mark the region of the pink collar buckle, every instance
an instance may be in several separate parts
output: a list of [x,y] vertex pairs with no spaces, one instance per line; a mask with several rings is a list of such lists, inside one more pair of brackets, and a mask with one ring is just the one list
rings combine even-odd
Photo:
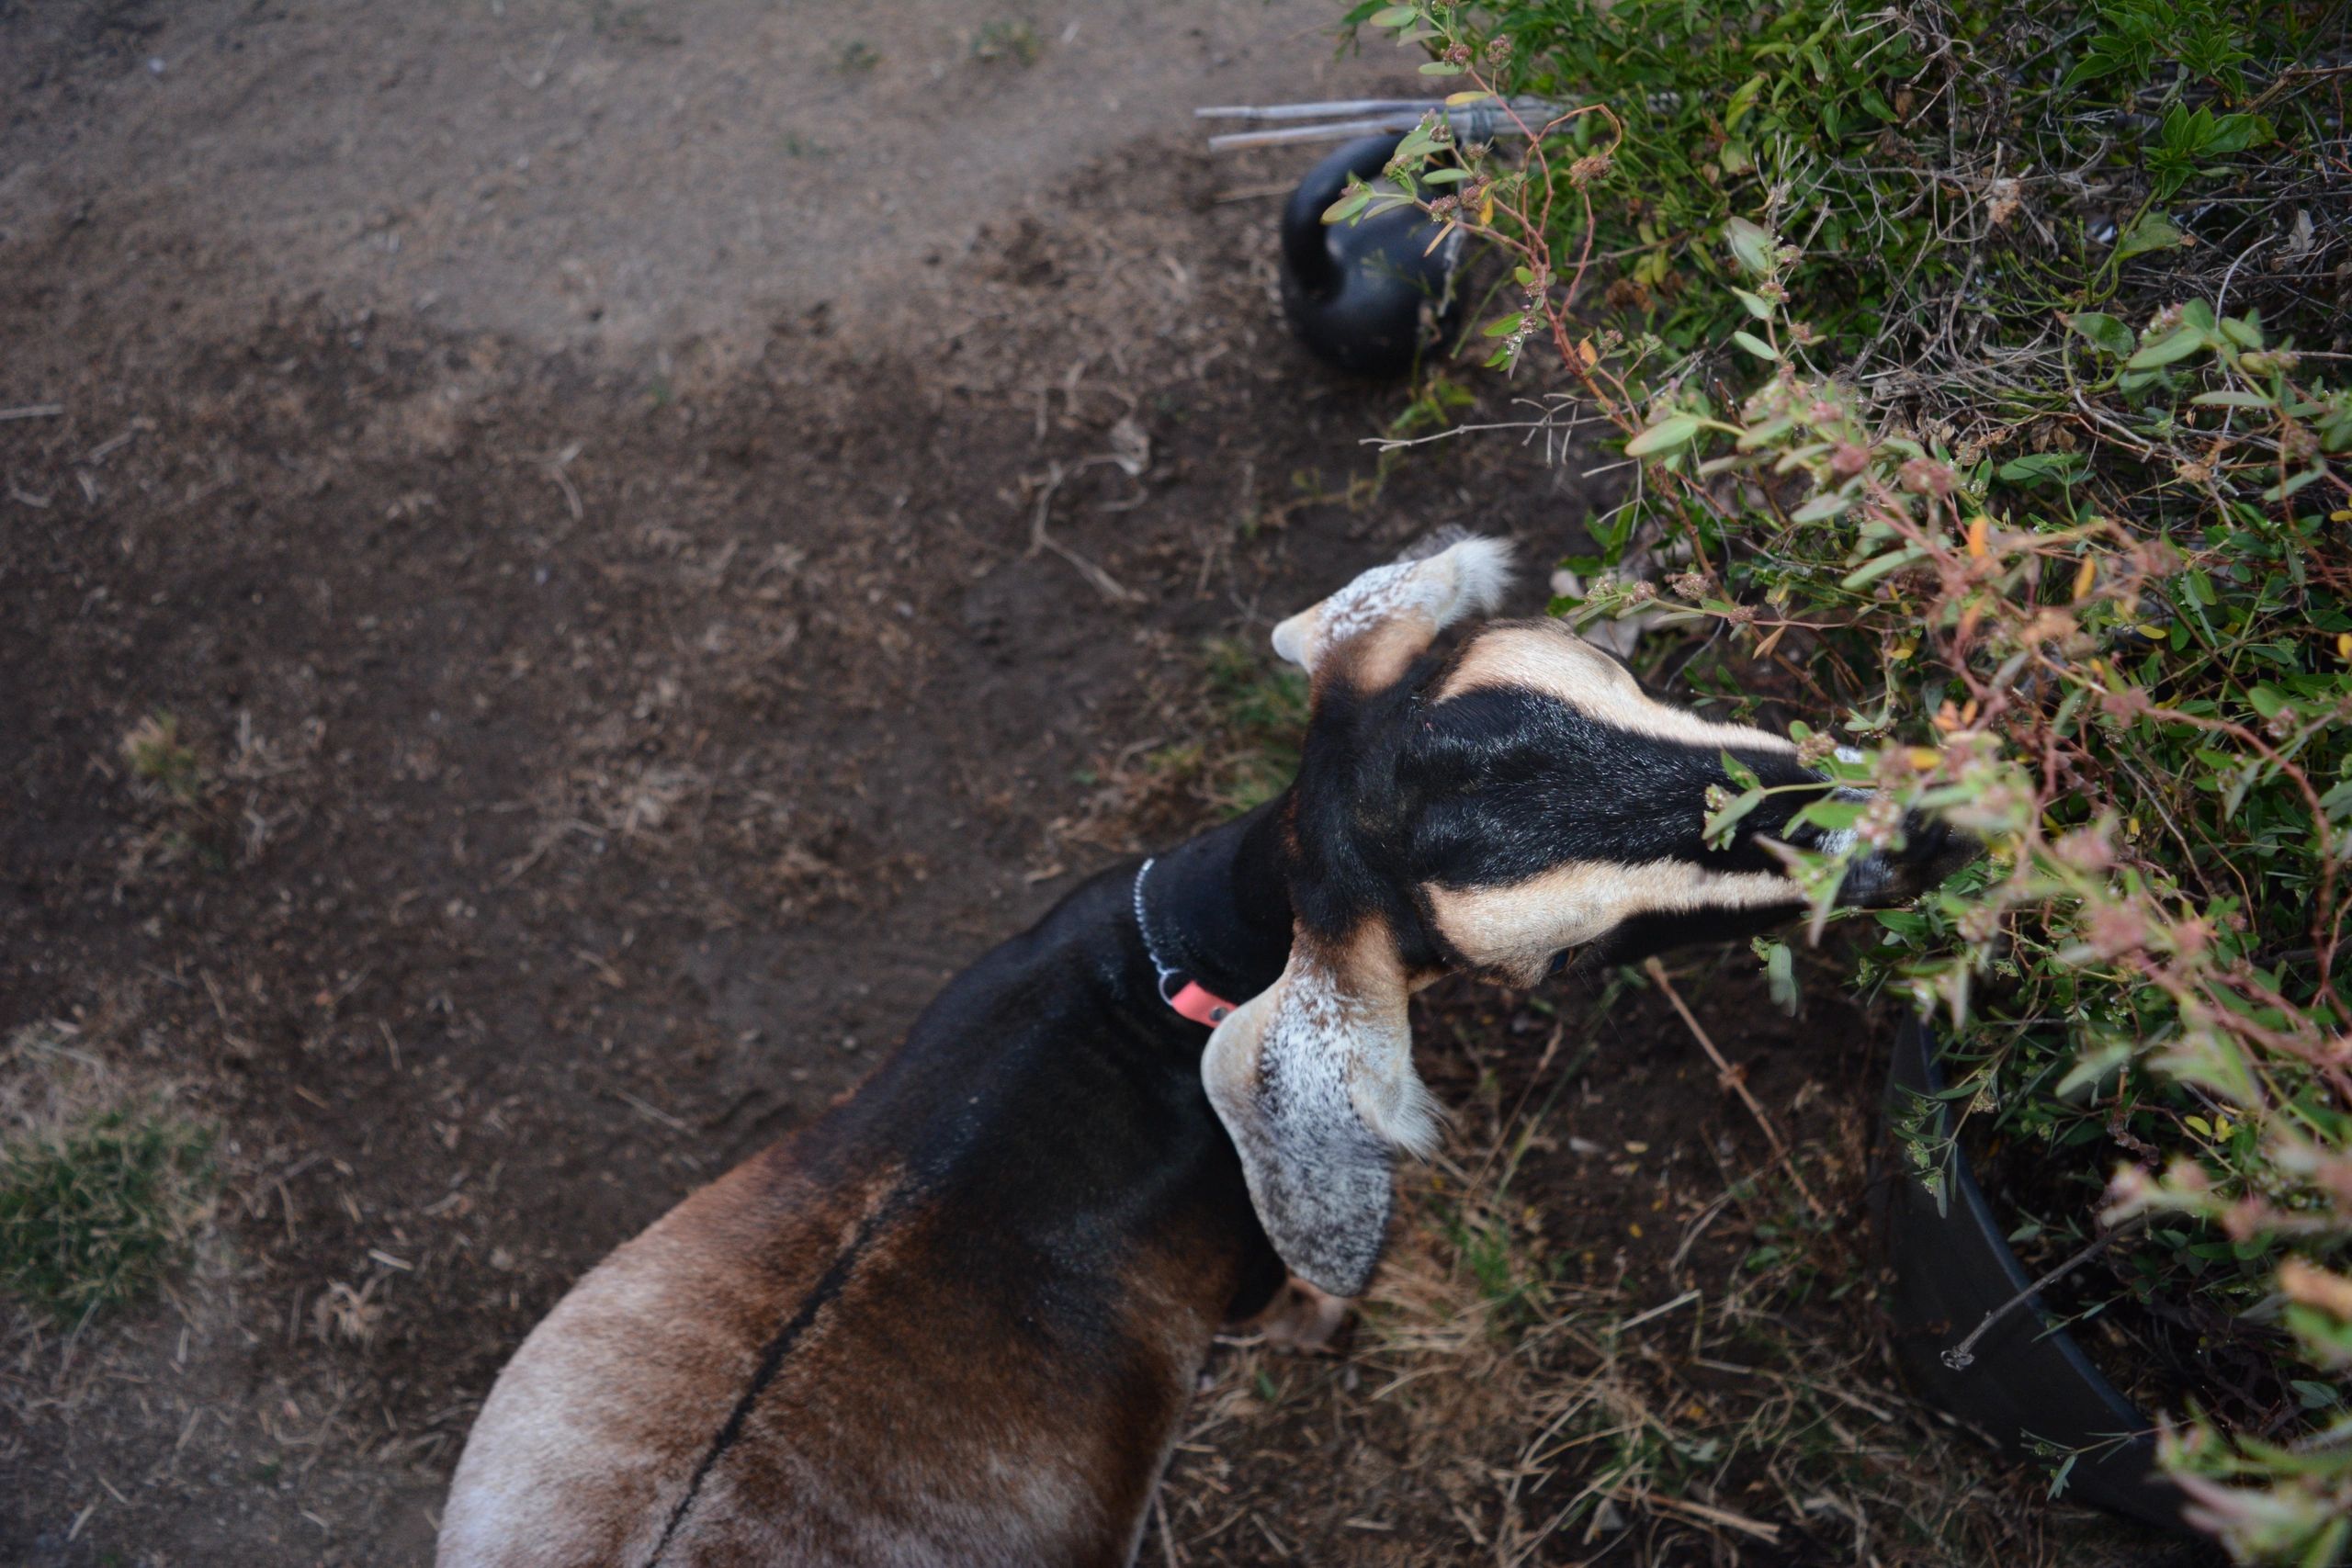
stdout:
[[1210,1027],[1219,1024],[1235,1010],[1235,1004],[1215,995],[1194,981],[1188,980],[1176,993],[1164,998],[1173,1010],[1191,1021]]

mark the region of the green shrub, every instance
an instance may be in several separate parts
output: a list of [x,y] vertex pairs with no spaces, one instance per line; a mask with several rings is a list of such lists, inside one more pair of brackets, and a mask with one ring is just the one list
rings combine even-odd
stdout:
[[[2166,1449],[2178,1474],[2241,1473],[2253,1461],[2226,1435],[2316,1428],[2271,1497],[2306,1503],[2290,1529],[2235,1494],[2208,1494],[2206,1515],[2249,1558],[2335,1551],[2352,1497],[2352,1422],[2332,1385],[2291,1366],[2290,1348],[2324,1377],[2352,1368],[2352,1280],[2324,1267],[2352,1249],[2352,1089],[2342,967],[2345,847],[2352,839],[2352,571],[2337,464],[2352,446],[2352,396],[2299,381],[2254,321],[2192,306],[2151,323],[2119,357],[2085,342],[2078,384],[2104,423],[2087,448],[1971,461],[1869,423],[1850,397],[1783,358],[1743,405],[1720,416],[1672,404],[1635,444],[1692,476],[1748,476],[1757,494],[1806,498],[1724,516],[1668,617],[1809,649],[1811,671],[1846,707],[1848,739],[1879,742],[1869,766],[1879,801],[1808,807],[1822,825],[1858,831],[1846,856],[1792,855],[1824,919],[1850,854],[1900,837],[1901,807],[1927,807],[1987,839],[1992,855],[1913,909],[1883,913],[1861,974],[1948,1016],[1962,1123],[2020,1150],[2041,1246],[2066,1249],[2088,1240],[2105,1182],[2104,1223],[2143,1224],[2111,1289],[2141,1303],[2194,1303],[2236,1384],[2196,1391],[2213,1404]],[[1663,601],[1615,588],[1563,608],[1579,618]],[[1702,536],[1698,490],[1659,506]],[[1755,789],[1722,803],[1714,820],[1726,826],[1761,795]]]
[[1897,367],[1950,371],[2046,356],[2058,338],[2052,315],[2117,298],[2216,296],[2245,247],[2260,237],[2268,248],[2231,280],[2230,302],[2278,319],[2302,299],[2343,290],[2345,174],[2324,152],[2345,135],[2332,76],[2286,68],[2346,44],[2344,6],[2321,0],[2066,0],[1862,7],[1834,0],[1731,6],[1721,0],[1508,0],[1467,6],[1358,4],[1349,21],[1374,20],[1440,54],[1423,71],[1483,94],[1533,95],[1570,109],[1522,170],[1494,169],[1501,231],[1560,241],[1559,261],[1608,260],[1609,303],[1677,352],[1725,350],[1731,258],[1716,241],[1731,220],[1769,213],[1799,250],[1784,278],[1822,343],[1908,391]]
[[139,1298],[181,1265],[209,1176],[205,1134],[158,1111],[115,1110],[90,1115],[51,1135],[23,1134],[0,1146],[0,1287],[65,1324],[77,1323],[94,1312]]
[[[2200,1335],[2218,1378],[2166,1396],[2164,1461],[2241,1560],[2326,1562],[2352,1534],[2352,1016],[2343,931],[2352,805],[2352,395],[2296,350],[2341,344],[2352,197],[2339,106],[2298,62],[2345,45],[2342,6],[2113,1],[1856,12],[1826,0],[1756,7],[1686,0],[1508,0],[1489,5],[1360,6],[1352,15],[1422,45],[1471,97],[1537,94],[1557,104],[1516,164],[1453,142],[1435,116],[1400,149],[1394,192],[1352,191],[1333,219],[1408,199],[1489,241],[1510,265],[1509,304],[1484,326],[1497,371],[1547,351],[1625,434],[1641,482],[1570,566],[1594,581],[1555,608],[1580,623],[1637,611],[1652,620],[1648,656],[1778,662],[1838,732],[1798,731],[1808,755],[1881,786],[1871,803],[1820,802],[1806,816],[1856,835],[1846,856],[1789,854],[1825,925],[1847,857],[1899,838],[1905,808],[1932,809],[1985,837],[1989,856],[1913,908],[1873,916],[1860,976],[1945,1017],[1962,1134],[1979,1151],[2012,1150],[2027,1249],[2063,1258],[2107,1225],[2133,1227],[2101,1256],[2082,1314],[2161,1307]],[[1708,803],[1716,831],[1756,806],[1752,786]],[[1620,570],[1629,556],[1672,560],[1667,589]],[[1947,1151],[1920,1146],[1912,1162],[1932,1179]]]

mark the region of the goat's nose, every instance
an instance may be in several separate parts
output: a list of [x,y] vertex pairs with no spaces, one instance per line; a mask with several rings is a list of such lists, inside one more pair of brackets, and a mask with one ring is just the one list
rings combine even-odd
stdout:
[[1930,885],[1976,858],[1983,849],[1982,841],[1931,813],[1916,810],[1905,814],[1905,846],[1897,858],[1902,864],[1919,868],[1927,874],[1923,886]]
[[1900,857],[1907,862],[1933,860],[1946,850],[1953,830],[1939,817],[1915,810],[1906,813],[1904,827],[1905,845]]

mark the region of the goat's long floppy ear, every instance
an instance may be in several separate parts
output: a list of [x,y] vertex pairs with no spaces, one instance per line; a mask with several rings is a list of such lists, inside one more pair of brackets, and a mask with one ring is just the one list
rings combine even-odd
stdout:
[[1238,1149],[1254,1208],[1272,1244],[1291,1270],[1335,1296],[1362,1295],[1379,1257],[1390,1212],[1392,1154],[1399,1146],[1424,1157],[1436,1144],[1437,1110],[1411,1066],[1407,977],[1386,931],[1370,919],[1347,942],[1330,947],[1301,931],[1281,978],[1219,1024],[1207,1045],[1202,1072],[1209,1098]]
[[1442,629],[1468,615],[1487,613],[1495,607],[1510,578],[1510,541],[1476,536],[1439,537],[1434,552],[1366,570],[1333,595],[1280,623],[1272,636],[1275,652],[1320,678],[1328,669],[1344,668],[1359,689],[1377,689],[1395,680]]
[[[1365,910],[1342,930],[1296,929],[1288,965],[1275,983],[1218,1025],[1204,1055],[1203,1073],[1209,1098],[1239,1151],[1254,1207],[1274,1247],[1293,1271],[1335,1296],[1361,1294],[1380,1255],[1392,1201],[1390,1172],[1397,1148],[1426,1156],[1436,1141],[1436,1109],[1414,1071],[1407,1006],[1409,985],[1393,933],[1377,915]],[[1436,537],[1404,559],[1365,572],[1334,594],[1275,628],[1275,650],[1310,671],[1317,705],[1335,682],[1366,694],[1390,685],[1454,621],[1493,609],[1508,581],[1510,547],[1506,541],[1456,535]],[[1353,769],[1317,770],[1312,732],[1306,768],[1299,790],[1352,787]],[[1303,863],[1316,861],[1317,846],[1300,846]],[[1294,814],[1331,821],[1352,813]]]

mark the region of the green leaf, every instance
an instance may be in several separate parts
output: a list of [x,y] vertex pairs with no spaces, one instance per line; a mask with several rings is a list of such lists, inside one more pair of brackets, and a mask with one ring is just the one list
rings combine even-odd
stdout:
[[1736,345],[1756,357],[1770,362],[1777,361],[1779,355],[1770,344],[1745,331],[1736,331],[1732,333],[1731,341]]
[[2218,324],[2222,336],[2242,350],[2259,351],[2265,345],[2258,325],[2235,318],[2223,318]]
[[1752,292],[1734,287],[1731,290],[1750,315],[1758,320],[1770,320],[1774,308],[1770,302]]
[[1686,412],[1671,414],[1636,434],[1627,442],[1624,450],[1627,455],[1639,457],[1660,456],[1674,452],[1690,444],[1706,423],[1701,416]]
[[2127,61],[2119,55],[2104,52],[2096,48],[2071,70],[2062,85],[2063,89],[2070,90],[2087,82],[2113,73],[2125,68]]
[[2103,353],[2119,357],[2132,354],[2134,346],[2134,336],[2128,325],[2109,315],[2093,311],[2073,313],[2068,321],[2069,327]]
[[2088,465],[2087,460],[2076,453],[2051,452],[2027,455],[2001,465],[1997,472],[1999,479],[2009,483],[2034,485],[2052,480],[2064,484],[2071,483],[2082,477]]
[[1730,801],[1721,810],[1709,814],[1702,827],[1702,837],[1709,845],[1720,849],[1727,846],[1738,823],[1766,798],[1761,789],[1749,789]]
[[1719,758],[1725,773],[1741,789],[1755,789],[1760,787],[1760,782],[1754,770],[1727,750],[1720,750]]
[[2086,1052],[2056,1085],[2054,1094],[2061,1100],[2077,1101],[2121,1069],[2131,1060],[2134,1048],[2131,1043],[2111,1043]]
[[2186,242],[2186,235],[2168,217],[2157,212],[2150,212],[2143,215],[2118,239],[2116,257],[2120,263],[2146,253],[2180,247]]
[[1512,312],[1482,328],[1482,335],[1489,338],[1505,336],[1518,330],[1524,318],[1524,312]]
[[1735,216],[1725,220],[1724,230],[1725,238],[1738,265],[1752,276],[1768,276],[1774,269],[1775,237],[1770,231],[1744,218]]
[[2301,473],[2293,476],[2262,492],[2262,499],[2267,501],[2280,501],[2292,496],[2307,486],[2326,476],[2328,469],[2324,462],[2317,463]]
[[[2199,150],[2201,154],[2227,156],[2270,141],[2270,129],[2262,117],[2250,113],[2229,113],[2211,119],[2211,127]],[[2200,116],[2211,112],[2199,109]]]
[[2275,407],[2273,400],[2262,394],[2242,391],[2223,390],[2199,393],[2189,400],[2192,404],[2209,407],[2224,407],[2269,412]]
[[1775,941],[1765,945],[1764,953],[1769,994],[1773,1001],[1791,1016],[1795,1015],[1800,1000],[1800,992],[1793,972],[1793,954],[1785,942]]
[[1792,816],[1788,827],[1792,829],[1801,826],[1813,826],[1828,833],[1855,827],[1866,808],[1864,802],[1839,799],[1833,795],[1825,795],[1811,802]]
[[1451,76],[1462,74],[1462,68],[1446,62],[1438,61],[1422,63],[1419,68],[1419,73],[1427,76]]
[[1847,575],[1839,585],[1847,590],[1861,587],[1924,558],[1927,552],[1921,546],[1908,545],[1899,550],[1875,558]]
[[2125,368],[2134,370],[2157,368],[2184,359],[2210,346],[2207,333],[2194,325],[2183,324],[2164,337],[2145,344],[2125,362]]
[[1758,93],[1764,85],[1766,78],[1760,73],[1751,77],[1733,92],[1726,104],[1724,115],[1724,127],[1726,131],[1736,133],[1741,122],[1751,110]]
[[1852,504],[1852,498],[1842,491],[1828,491],[1814,497],[1790,515],[1792,523],[1804,524],[1824,521],[1839,515]]
[[1398,5],[1385,7],[1374,13],[1368,19],[1372,26],[1385,28],[1396,28],[1409,25],[1419,17],[1418,8],[1410,5]]

